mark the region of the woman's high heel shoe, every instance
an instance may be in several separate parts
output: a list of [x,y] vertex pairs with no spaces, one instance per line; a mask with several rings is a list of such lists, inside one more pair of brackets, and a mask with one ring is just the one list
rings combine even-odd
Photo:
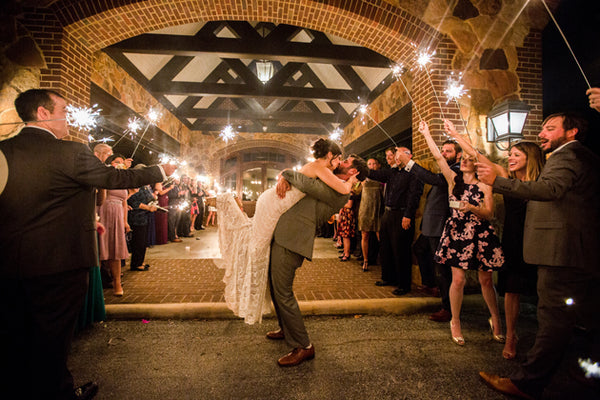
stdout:
[[452,331],[453,324],[450,320],[450,325],[452,341],[456,344],[460,346],[464,346],[465,345],[465,341],[463,337],[461,336],[456,336],[458,337],[453,336]]
[[[504,359],[511,360],[516,358],[517,349],[518,337],[516,336],[507,336],[505,346],[502,352],[502,355]],[[512,349],[507,349],[507,347],[512,347]]]
[[494,334],[494,329],[493,324],[491,316],[488,320],[488,321],[490,328],[491,335],[493,340],[499,343],[505,343],[506,339],[504,335],[500,334],[498,335]]
[[363,261],[362,270],[363,272],[367,272],[369,270],[368,267],[368,261],[366,260]]

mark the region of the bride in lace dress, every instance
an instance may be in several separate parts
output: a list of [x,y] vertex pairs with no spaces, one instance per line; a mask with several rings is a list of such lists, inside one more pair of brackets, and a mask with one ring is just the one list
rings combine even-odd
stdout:
[[[263,314],[270,312],[270,298],[267,288],[270,247],[274,230],[280,216],[304,197],[304,193],[293,187],[281,198],[277,195],[276,188],[271,188],[262,193],[257,202],[254,218],[250,218],[242,211],[231,193],[220,194],[217,198],[217,207],[220,220],[218,225],[219,245],[222,258],[214,260],[217,267],[225,270],[224,278],[225,286],[224,296],[227,306],[238,316],[243,318],[247,324],[261,322]],[[333,170],[339,165],[342,151],[338,144],[328,139],[318,139],[312,147],[315,160],[302,167],[299,172],[309,177],[321,179],[324,183],[340,193],[347,194],[356,180],[355,175],[345,182],[333,175]]]

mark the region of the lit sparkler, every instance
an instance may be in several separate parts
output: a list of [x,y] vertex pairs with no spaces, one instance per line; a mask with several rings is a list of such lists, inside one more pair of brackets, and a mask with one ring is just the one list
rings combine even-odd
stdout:
[[453,74],[447,79],[447,87],[444,92],[448,99],[446,103],[452,100],[456,101],[467,93],[467,90],[464,89],[464,85],[460,84],[460,76],[457,80]]
[[178,209],[183,211],[184,210],[188,208],[190,204],[188,201],[185,201],[181,203],[177,206]]
[[409,91],[402,78],[402,76],[406,69],[405,69],[404,65],[399,63],[392,66],[392,72],[395,78],[400,81],[406,92],[419,118],[419,120],[423,120],[419,111]]
[[422,68],[427,69],[427,65],[431,63],[432,59],[436,52],[435,51],[430,53],[427,48],[427,50],[421,51],[417,54],[417,64]]
[[89,131],[95,128],[97,124],[101,109],[99,109],[97,104],[93,105],[91,108],[87,107],[76,107],[69,104],[66,108],[67,111],[66,118],[67,123],[72,126],[83,131]]
[[158,121],[161,116],[161,113],[157,110],[153,108],[150,108],[146,115],[146,118],[148,122],[130,158],[134,158],[133,157],[142,141],[150,125],[156,125]]
[[453,100],[458,108],[460,117],[464,125],[466,133],[468,133],[467,123],[464,119],[462,115],[461,108],[458,99],[467,94],[467,90],[464,89],[464,85],[460,83],[463,74],[459,74],[457,78],[452,72],[447,81],[447,86],[444,92],[447,96],[447,100],[446,105],[449,101]]
[[580,366],[585,372],[585,377],[588,378],[600,378],[600,364],[597,362],[592,362],[592,360],[588,358],[584,360],[580,358],[578,361]]
[[161,116],[161,113],[157,110],[151,107],[146,115],[146,118],[150,124],[155,125],[156,125]]
[[221,131],[219,137],[227,143],[230,140],[234,139],[236,135],[235,131],[231,125],[226,125]]
[[132,117],[134,118],[129,118],[128,123],[128,131],[136,135],[141,128],[141,120],[136,117]]
[[421,69],[425,70],[426,73],[439,107],[443,119],[446,119],[440,100],[432,80],[427,66],[432,62],[432,59],[436,52],[435,51],[430,53],[428,49],[427,50],[421,51],[417,53],[417,63]]
[[333,141],[339,142],[340,141],[343,134],[343,130],[341,128],[337,127],[336,127],[333,132],[329,135],[329,139]]

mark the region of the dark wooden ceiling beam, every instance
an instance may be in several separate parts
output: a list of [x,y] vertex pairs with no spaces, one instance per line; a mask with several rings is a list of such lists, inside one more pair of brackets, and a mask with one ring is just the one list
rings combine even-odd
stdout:
[[[271,125],[263,125],[268,127],[267,132],[280,133],[306,134],[313,135],[327,135],[328,131],[324,128],[310,127],[283,127]],[[214,124],[205,124],[196,122],[193,126],[193,130],[202,131],[206,133],[213,132],[220,132],[223,127],[222,125]],[[257,130],[252,126],[251,128],[246,126],[242,125],[242,128],[236,128],[237,131],[244,132],[253,132]]]
[[369,49],[363,47],[327,44],[288,42],[275,46],[276,42],[271,42],[262,38],[253,40],[245,39],[220,38],[216,37],[200,40],[193,36],[157,34],[143,34],[126,40],[109,47],[118,51],[147,54],[167,54],[183,56],[196,56],[208,53],[216,55],[222,58],[245,58],[275,60],[283,62],[305,62],[348,65],[385,68],[390,66],[389,59]]
[[228,64],[235,73],[240,76],[243,81],[248,85],[257,88],[263,84],[254,73],[239,59],[224,58],[223,61]]
[[166,65],[159,70],[149,82],[154,82],[167,80],[170,81],[186,67],[195,57],[183,56],[175,56],[168,61]]
[[229,118],[234,120],[254,119],[276,121],[284,121],[303,122],[308,123],[312,122],[319,123],[336,123],[343,119],[345,115],[341,115],[321,113],[316,106],[309,112],[292,112],[288,111],[266,112],[267,111],[259,112],[247,109],[234,110],[214,109],[194,109],[180,114],[185,118]]
[[259,97],[282,98],[304,100],[315,100],[348,102],[352,102],[361,94],[351,90],[321,88],[314,88],[283,86],[279,87],[253,87],[248,85],[238,84],[204,83],[200,82],[157,82],[149,85],[149,90],[156,95],[182,95],[205,96],[244,97]]

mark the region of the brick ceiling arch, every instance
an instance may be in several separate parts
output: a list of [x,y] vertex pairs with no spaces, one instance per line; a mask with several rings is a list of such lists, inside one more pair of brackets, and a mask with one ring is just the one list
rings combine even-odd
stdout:
[[382,0],[374,0],[369,2],[355,1],[291,0],[210,0],[206,1],[190,0],[177,0],[166,2],[155,2],[128,0],[92,0],[84,2],[73,0],[65,0],[55,3],[52,7],[62,25],[66,36],[70,39],[81,44],[89,51],[96,51],[125,39],[147,32],[171,26],[201,21],[232,20],[263,21],[296,25],[333,34],[373,50],[393,60],[410,59],[415,52],[412,43],[429,44],[437,40],[437,31],[406,11]]

